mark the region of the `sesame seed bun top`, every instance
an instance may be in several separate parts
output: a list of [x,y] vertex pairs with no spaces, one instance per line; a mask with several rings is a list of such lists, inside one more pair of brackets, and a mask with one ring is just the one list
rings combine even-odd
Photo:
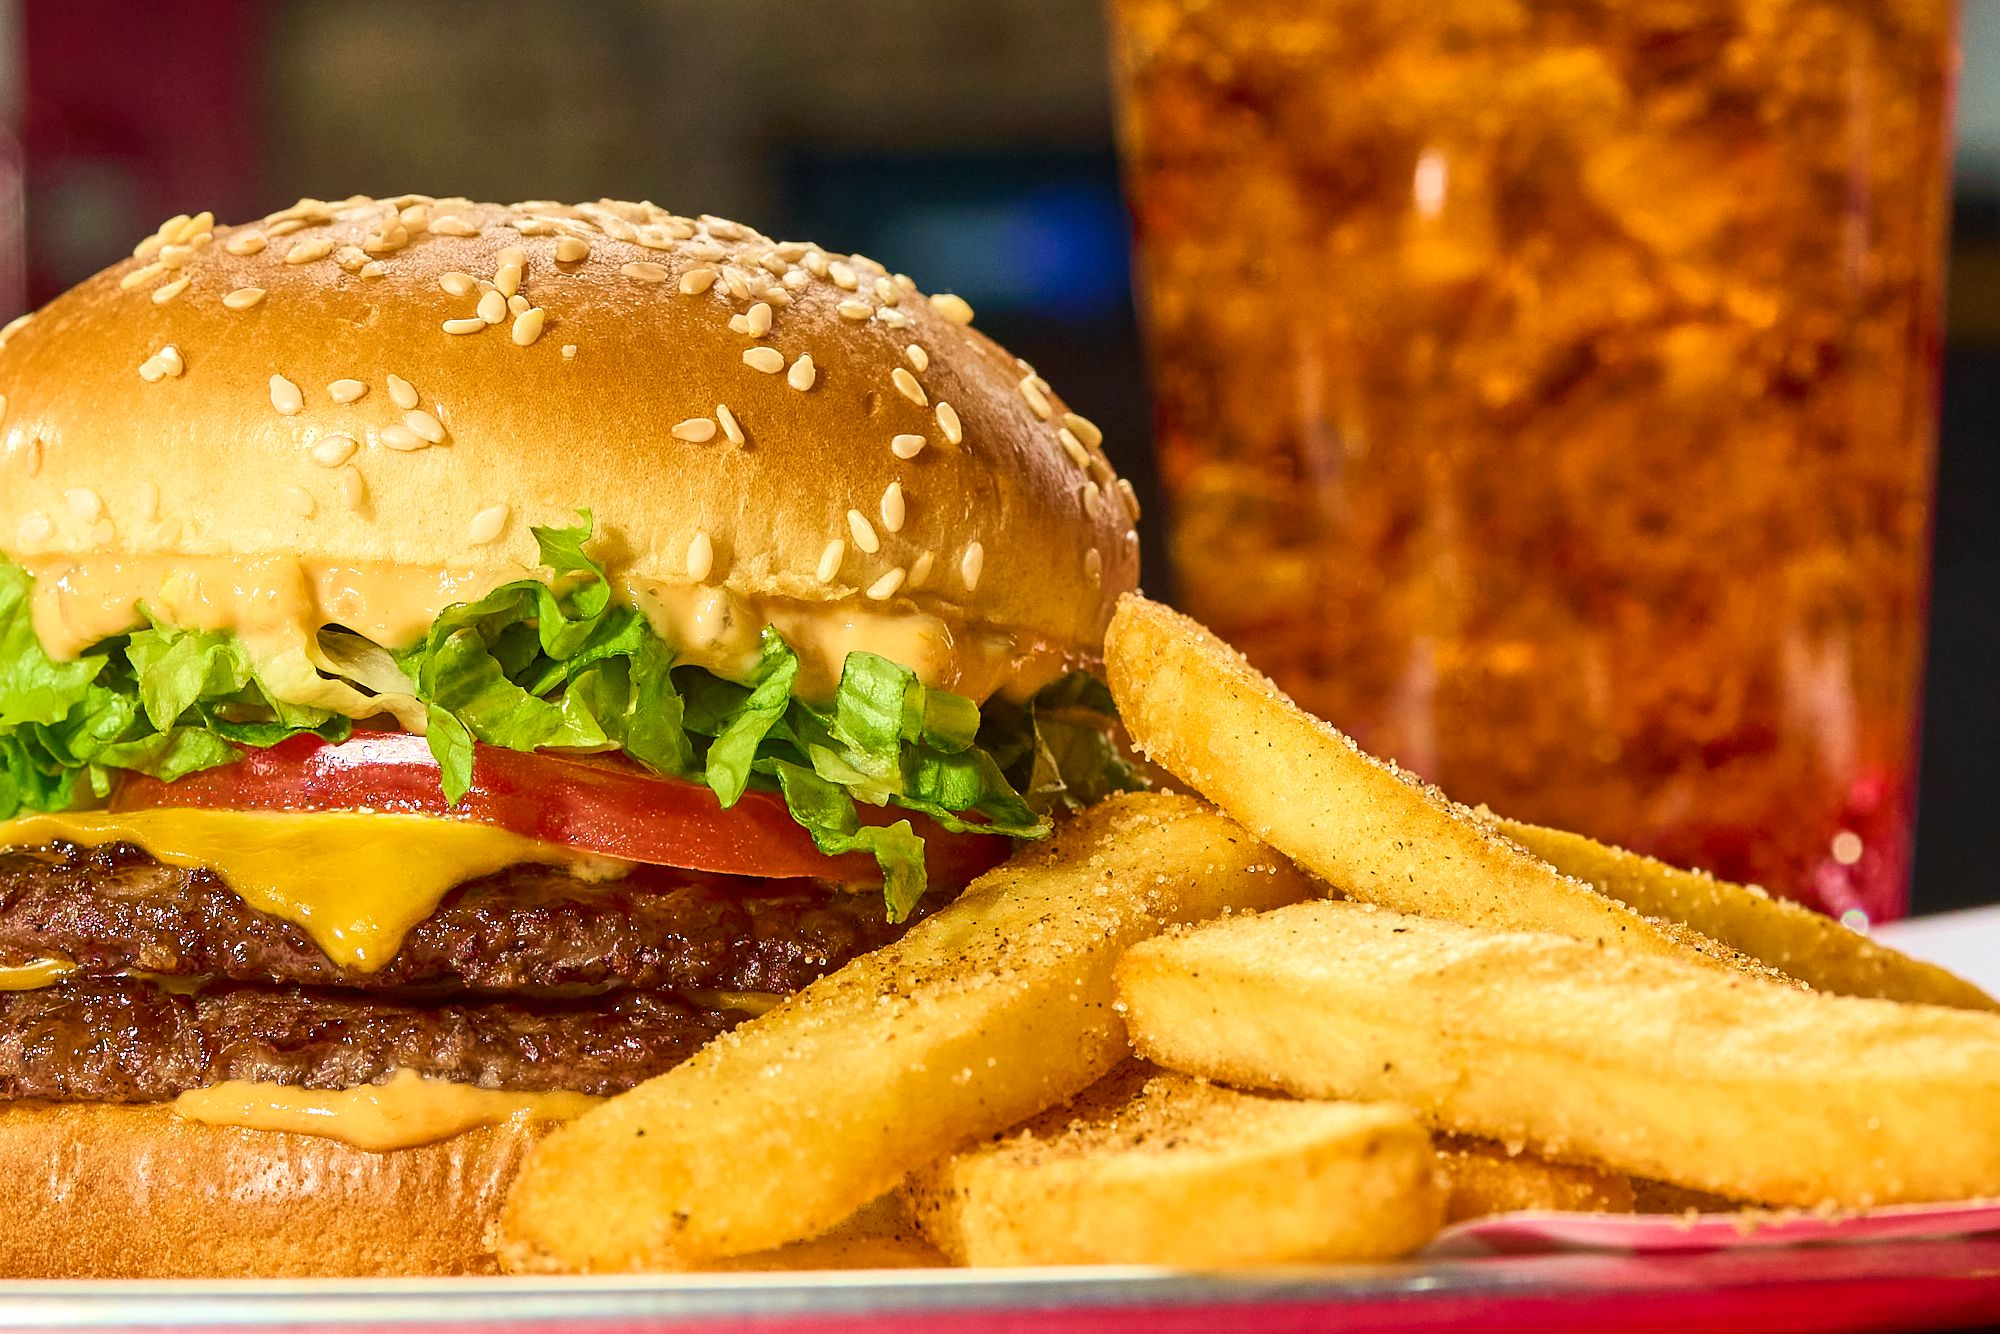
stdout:
[[171,220],[122,261],[0,333],[0,553],[36,565],[118,556],[298,558],[317,566],[390,565],[466,571],[458,590],[515,577],[538,562],[529,525],[568,525],[587,507],[614,575],[662,586],[698,586],[840,615],[906,611],[1094,660],[1114,601],[1137,582],[1136,507],[1104,458],[1095,426],[1071,413],[1033,371],[974,330],[962,300],[927,297],[871,260],[771,240],[739,224],[631,203],[492,205],[409,196],[301,203],[250,225],[218,228],[207,214]]

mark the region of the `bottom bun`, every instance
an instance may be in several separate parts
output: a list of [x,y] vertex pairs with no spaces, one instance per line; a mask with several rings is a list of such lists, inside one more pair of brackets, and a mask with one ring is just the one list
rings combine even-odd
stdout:
[[0,1197],[7,1205],[0,1227],[0,1278],[344,1277],[483,1274],[497,1272],[487,1236],[524,1156],[548,1126],[518,1122],[478,1128],[437,1143],[379,1154],[318,1136],[205,1125],[182,1118],[165,1105],[24,1103],[0,1108]]

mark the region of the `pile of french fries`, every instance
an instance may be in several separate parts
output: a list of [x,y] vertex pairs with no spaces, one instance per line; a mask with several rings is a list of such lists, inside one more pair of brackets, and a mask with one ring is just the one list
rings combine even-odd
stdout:
[[1206,630],[1157,603],[1125,598],[1105,644],[1110,685],[1135,746],[1198,797],[1160,792],[1111,798],[985,877],[894,945],[856,960],[667,1073],[554,1132],[533,1153],[509,1198],[498,1248],[512,1270],[569,1272],[874,1265],[1141,1263],[1196,1267],[1397,1257],[1422,1248],[1447,1222],[1515,1209],[1854,1208],[2000,1195],[2000,1006],[1970,984],[1762,892],[1460,806],[1306,714]]

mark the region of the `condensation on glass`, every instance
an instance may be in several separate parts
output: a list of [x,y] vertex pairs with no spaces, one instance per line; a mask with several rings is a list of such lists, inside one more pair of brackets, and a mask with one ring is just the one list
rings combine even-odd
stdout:
[[1952,14],[1947,0],[1112,0],[1123,130],[1140,251],[1180,599],[1316,711],[1459,796],[1529,820],[1572,827],[1853,915],[1892,916],[1905,904],[1927,575]]

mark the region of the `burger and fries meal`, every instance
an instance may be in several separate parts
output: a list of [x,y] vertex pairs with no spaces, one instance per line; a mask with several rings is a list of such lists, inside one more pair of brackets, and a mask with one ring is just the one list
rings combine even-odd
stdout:
[[1137,506],[1091,423],[972,325],[970,307],[866,260],[643,204],[404,198],[307,201],[243,227],[177,216],[120,264],[0,332],[0,1186],[0,1277],[424,1274],[1131,1263],[1203,1267],[1407,1256],[1450,1223],[1511,1210],[1853,1209],[2000,1194],[2000,1008],[1970,984],[1762,891],[1458,805],[1306,713],[1203,627],[1137,594]]

